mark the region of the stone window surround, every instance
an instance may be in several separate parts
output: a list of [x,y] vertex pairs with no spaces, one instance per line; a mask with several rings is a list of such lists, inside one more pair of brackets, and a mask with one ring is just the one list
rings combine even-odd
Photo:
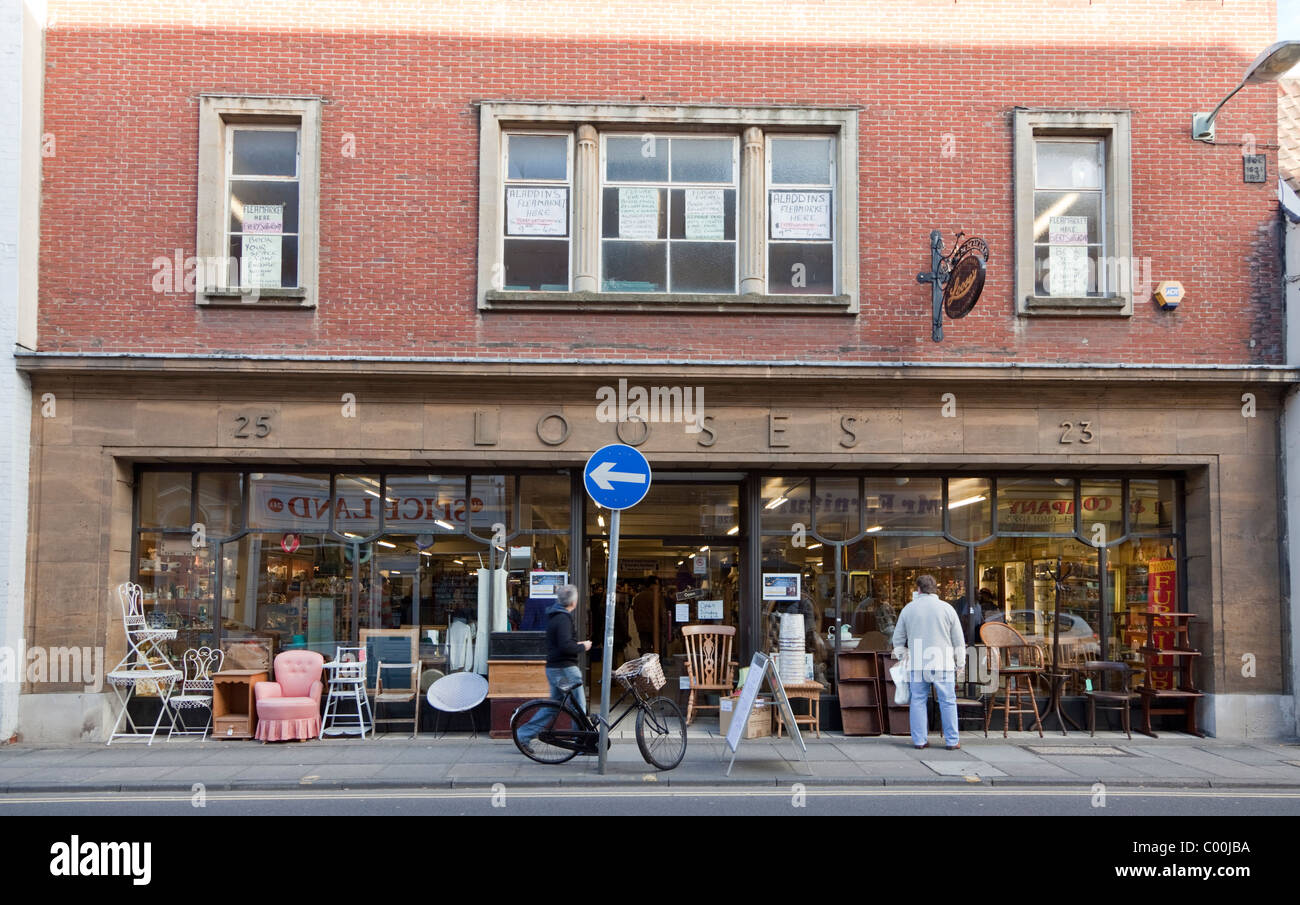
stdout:
[[[1133,312],[1132,270],[1131,183],[1131,113],[1126,110],[1069,110],[1016,108],[1013,112],[1014,151],[1015,256],[1015,286],[1016,314],[1020,316],[1131,316]],[[1106,210],[1107,258],[1117,261],[1115,284],[1106,296],[1074,298],[1036,295],[1035,262],[1033,247],[1034,177],[1034,140],[1037,135],[1095,137],[1106,138]]]
[[206,94],[200,96],[199,131],[199,171],[196,252],[199,261],[223,260],[230,254],[225,241],[226,191],[226,126],[233,123],[266,124],[297,124],[300,130],[300,171],[298,288],[264,288],[246,291],[206,285],[202,278],[196,285],[196,306],[311,308],[316,307],[319,277],[319,193],[321,101],[319,97]]
[[[536,103],[481,101],[480,110],[479,254],[477,304],[479,310],[739,313],[744,314],[855,314],[859,312],[857,194],[857,107],[770,107],[689,105]],[[758,203],[741,203],[738,213],[739,294],[732,295],[605,293],[598,291],[599,253],[599,129],[642,126],[646,131],[737,131],[741,138],[740,197],[758,199]],[[574,200],[571,292],[506,291],[499,289],[502,233],[501,170],[503,133],[514,128],[570,127],[575,133],[573,172]],[[835,135],[838,221],[835,226],[840,294],[833,296],[766,295],[765,191],[766,187],[765,136],[780,133],[820,132]]]

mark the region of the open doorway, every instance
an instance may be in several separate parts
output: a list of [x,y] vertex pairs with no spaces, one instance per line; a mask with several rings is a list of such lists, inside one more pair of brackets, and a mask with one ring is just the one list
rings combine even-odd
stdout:
[[[685,671],[685,648],[680,629],[686,625],[727,625],[740,629],[741,537],[739,482],[682,481],[658,476],[644,501],[621,516],[612,662],[616,667],[632,657],[651,652],[658,653],[673,693]],[[587,620],[593,642],[589,678],[593,688],[598,687],[603,650],[610,512],[590,505],[588,512],[588,572],[590,579]]]

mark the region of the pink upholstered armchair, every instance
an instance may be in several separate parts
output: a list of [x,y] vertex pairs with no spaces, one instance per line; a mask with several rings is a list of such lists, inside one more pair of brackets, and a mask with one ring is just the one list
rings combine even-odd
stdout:
[[323,688],[321,680],[324,658],[318,651],[292,650],[280,653],[274,660],[274,681],[256,683],[254,691],[258,721],[255,738],[264,742],[297,739],[313,739],[318,737],[320,728],[320,704]]

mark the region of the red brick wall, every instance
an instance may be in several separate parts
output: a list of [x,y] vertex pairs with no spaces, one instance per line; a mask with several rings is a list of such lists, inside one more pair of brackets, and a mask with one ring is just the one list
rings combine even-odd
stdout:
[[[1249,133],[1269,160],[1269,183],[1243,185],[1238,145],[1209,146],[1189,140],[1191,112],[1211,108],[1276,34],[1274,2],[1199,0],[886,0],[510,3],[283,2],[275,4],[52,1],[46,48],[45,129],[58,151],[44,162],[39,342],[43,351],[94,352],[663,358],[1280,363],[1282,358],[1276,191],[1276,91],[1251,85],[1229,103],[1217,124],[1221,142]],[[861,315],[855,318],[513,314],[477,311],[477,99],[636,101],[860,105],[859,205]],[[192,294],[158,295],[150,289],[155,257],[194,253],[198,94],[205,91],[323,96],[320,297],[317,311],[198,310]],[[1153,280],[1179,279],[1187,299],[1175,314],[1138,298],[1131,319],[1021,319],[1012,314],[1011,108],[1015,105],[1133,110],[1133,254],[1151,259]],[[929,341],[929,290],[914,278],[928,263],[928,232],[934,227],[984,236],[992,247],[988,285],[975,313],[948,326],[941,346]],[[343,157],[344,132],[355,135],[356,157]],[[941,157],[943,133],[952,133],[956,154]]]

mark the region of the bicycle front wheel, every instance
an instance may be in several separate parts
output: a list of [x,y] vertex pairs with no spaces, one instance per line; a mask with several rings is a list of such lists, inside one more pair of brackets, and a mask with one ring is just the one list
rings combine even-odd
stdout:
[[[524,703],[512,716],[510,728],[513,740],[521,752],[534,761],[545,764],[557,764],[565,762],[575,757],[582,746],[583,730],[577,724],[572,715],[553,700],[537,699]],[[521,730],[528,724],[536,734],[530,745],[523,744],[520,737]]]
[[660,770],[670,770],[676,767],[684,757],[687,743],[686,723],[678,706],[667,698],[661,697],[653,700],[639,710],[637,717],[635,731],[637,743],[643,757],[648,763]]

